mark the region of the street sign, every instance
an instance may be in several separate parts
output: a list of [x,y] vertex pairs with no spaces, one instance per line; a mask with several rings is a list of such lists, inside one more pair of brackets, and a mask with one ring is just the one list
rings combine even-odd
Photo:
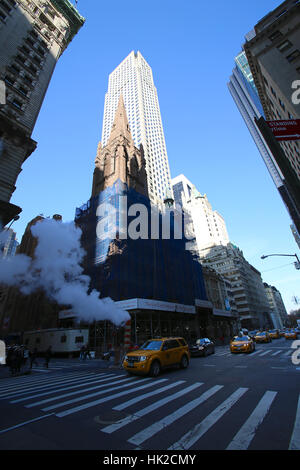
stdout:
[[295,119],[291,120],[281,120],[265,121],[270,128],[273,133],[275,138],[279,141],[296,140],[300,140],[300,119]]

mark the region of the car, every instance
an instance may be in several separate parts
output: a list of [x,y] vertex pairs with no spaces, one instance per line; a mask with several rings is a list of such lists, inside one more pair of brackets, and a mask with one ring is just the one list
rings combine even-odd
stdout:
[[255,343],[253,339],[248,335],[238,335],[240,336],[236,336],[231,340],[230,345],[230,349],[231,353],[238,353],[243,352],[250,353],[254,351],[255,349]]
[[150,375],[152,377],[156,377],[160,374],[161,370],[177,365],[184,369],[188,367],[190,359],[190,354],[187,342],[181,337],[164,337],[162,338],[156,338],[147,340],[138,350],[129,352],[125,356],[123,362],[123,368],[130,374]]
[[294,330],[288,330],[290,331],[286,331],[284,336],[285,336],[286,341],[287,340],[292,339],[297,339],[297,332]]
[[271,338],[272,339],[279,339],[280,337],[279,330],[277,329],[272,329],[274,330],[269,330],[269,334]]
[[196,356],[206,356],[215,352],[215,346],[213,342],[209,339],[207,338],[201,338],[199,339],[198,339],[193,343],[189,346],[190,355],[193,357]]
[[285,336],[285,332],[287,331],[284,330],[280,330],[279,335],[281,336],[279,337],[284,337]]
[[269,333],[266,331],[258,331],[254,338],[256,343],[260,343],[263,342],[268,343],[272,341],[272,340]]
[[249,331],[248,336],[250,336],[250,338],[254,339],[255,336],[258,331],[259,330],[251,330],[253,331]]

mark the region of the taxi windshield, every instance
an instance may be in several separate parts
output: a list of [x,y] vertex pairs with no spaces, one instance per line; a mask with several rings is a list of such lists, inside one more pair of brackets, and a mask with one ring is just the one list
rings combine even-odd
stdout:
[[261,332],[257,333],[257,336],[264,336],[267,334],[264,332]]
[[162,343],[162,341],[154,341],[148,340],[150,341],[147,341],[142,345],[140,349],[143,350],[160,350]]
[[234,338],[233,341],[248,341],[249,339],[249,337],[247,336],[238,336]]

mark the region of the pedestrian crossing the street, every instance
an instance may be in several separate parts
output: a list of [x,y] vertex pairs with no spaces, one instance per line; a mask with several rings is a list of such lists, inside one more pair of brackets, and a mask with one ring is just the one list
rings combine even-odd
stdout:
[[[60,420],[81,413],[87,413],[97,406],[97,414],[110,410],[116,414],[117,418],[98,429],[99,433],[125,439],[129,449],[145,449],[162,448],[173,450],[201,449],[201,441],[218,426],[229,423],[229,431],[225,433],[223,449],[234,450],[254,449],[259,443],[259,432],[268,420],[276,422],[278,407],[282,405],[279,390],[259,390],[220,383],[214,384],[197,381],[173,379],[164,374],[157,378],[129,376],[122,371],[116,372],[94,372],[82,370],[48,376],[30,376],[11,379],[3,379],[0,384],[0,402],[35,410],[42,415],[34,417],[32,421],[46,419],[50,416]],[[292,397],[295,408],[289,427],[290,431],[286,444],[286,449],[300,449],[300,395]],[[232,413],[239,416],[236,427],[232,424]],[[0,436],[12,430],[15,426],[5,429],[0,429]]]

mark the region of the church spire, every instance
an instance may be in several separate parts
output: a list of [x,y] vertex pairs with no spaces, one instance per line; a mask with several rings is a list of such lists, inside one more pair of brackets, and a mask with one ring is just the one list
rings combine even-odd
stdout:
[[107,145],[103,147],[99,143],[97,151],[93,181],[92,196],[96,196],[107,187],[111,187],[118,179],[127,184],[128,188],[133,188],[138,192],[148,197],[148,191],[146,165],[142,145],[139,149],[135,147],[133,139],[131,134],[122,94],[120,96],[111,132]]
[[122,93],[119,98],[118,106],[116,111],[113,125],[111,131],[107,146],[111,143],[116,139],[121,137],[125,137],[131,145],[134,145],[131,133],[127,116],[124,101]]

